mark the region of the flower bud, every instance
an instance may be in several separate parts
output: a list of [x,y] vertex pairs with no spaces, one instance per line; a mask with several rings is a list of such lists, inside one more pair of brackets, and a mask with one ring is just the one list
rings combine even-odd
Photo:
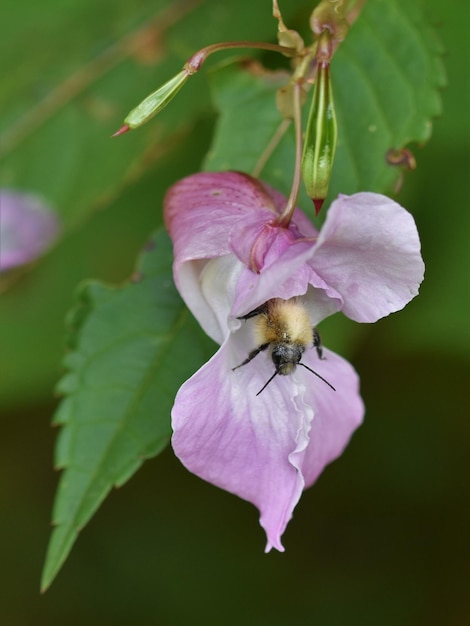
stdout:
[[337,125],[328,63],[319,62],[318,66],[314,90],[307,128],[302,158],[302,174],[307,193],[315,205],[317,215],[327,195],[333,164],[337,137]]
[[117,135],[132,129],[137,128],[146,123],[158,113],[172,100],[191,75],[191,72],[184,68],[175,76],[146,98],[135,108],[128,114],[124,121],[124,126],[115,134]]
[[345,15],[345,11],[344,2],[340,0],[324,0],[317,5],[312,13],[310,19],[310,26],[315,36],[320,37],[325,32],[329,32],[331,39],[333,49],[335,49],[340,42],[344,40],[349,29],[349,25]]

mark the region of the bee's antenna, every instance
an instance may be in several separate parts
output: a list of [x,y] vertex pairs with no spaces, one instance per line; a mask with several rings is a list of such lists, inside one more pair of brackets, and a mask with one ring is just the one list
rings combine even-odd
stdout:
[[261,394],[261,393],[270,383],[279,372],[277,369],[274,373],[264,385],[261,389],[256,395],[257,396]]
[[[299,361],[298,365],[300,365],[315,375],[328,385],[332,390],[336,391],[335,387],[328,382],[328,381],[315,371]],[[270,382],[270,381],[267,382],[265,386]]]

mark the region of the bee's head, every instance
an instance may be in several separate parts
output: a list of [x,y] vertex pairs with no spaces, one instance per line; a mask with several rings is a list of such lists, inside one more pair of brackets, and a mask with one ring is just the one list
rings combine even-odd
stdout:
[[303,345],[299,344],[277,343],[272,347],[271,356],[273,362],[275,366],[275,370],[273,374],[256,395],[260,395],[262,392],[278,374],[283,375],[288,375],[294,372],[297,366],[300,365],[322,380],[325,383],[335,392],[335,388],[328,381],[315,371],[306,365],[300,362],[300,360],[305,349]]
[[298,363],[299,363],[304,350],[303,346],[299,344],[294,344],[280,343],[274,345],[272,350],[271,357],[276,369],[277,374],[288,375],[294,372]]

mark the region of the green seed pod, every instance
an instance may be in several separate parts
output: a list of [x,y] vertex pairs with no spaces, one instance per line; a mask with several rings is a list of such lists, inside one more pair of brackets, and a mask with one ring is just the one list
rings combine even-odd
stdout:
[[184,69],[175,76],[146,98],[135,108],[129,113],[124,122],[128,129],[134,129],[139,127],[147,122],[163,109],[174,97],[189,78],[191,74],[188,70]]
[[337,126],[329,68],[329,63],[320,62],[318,66],[311,106],[302,156],[302,174],[307,193],[314,203],[317,215],[325,198],[326,198],[334,160],[337,136]]

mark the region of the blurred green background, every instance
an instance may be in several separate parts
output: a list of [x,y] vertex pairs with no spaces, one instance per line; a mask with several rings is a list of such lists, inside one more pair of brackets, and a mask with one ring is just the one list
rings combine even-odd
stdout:
[[[60,374],[64,320],[78,282],[88,276],[119,283],[131,275],[134,261],[149,232],[161,223],[161,198],[173,181],[197,170],[208,148],[214,123],[205,73],[197,77],[162,115],[144,130],[113,141],[108,140],[132,105],[177,70],[194,50],[219,39],[270,38],[274,31],[269,2],[207,2],[46,0],[40,4],[5,2],[2,7],[0,122],[0,185],[24,185],[50,191],[61,212],[67,235],[47,257],[0,296],[0,383],[2,426],[0,461],[0,622],[9,626],[102,624],[181,625],[194,624],[273,626],[289,624],[349,625],[463,625],[469,623],[468,578],[470,520],[467,490],[470,431],[469,372],[469,160],[467,11],[462,2],[427,2],[425,8],[444,45],[449,85],[442,92],[444,111],[427,146],[414,148],[419,168],[407,176],[398,200],[414,214],[420,230],[427,271],[420,296],[402,312],[370,326],[341,322],[349,350],[347,355],[361,374],[367,417],[343,457],[327,469],[315,487],[305,493],[285,534],[286,553],[263,554],[264,538],[255,508],[197,479],[183,469],[170,450],[146,464],[124,488],[114,491],[83,533],[56,581],[44,596],[39,595],[39,579],[49,534],[49,523],[57,476],[51,468],[56,433],[49,425],[56,402],[51,391]],[[308,13],[308,3],[296,0],[284,8],[286,23]],[[330,338],[338,323],[334,318],[322,325],[322,333]],[[80,161],[76,155],[87,142],[91,158]],[[92,123],[85,125],[83,111],[91,112]],[[31,115],[29,105],[32,98],[38,103]]]

